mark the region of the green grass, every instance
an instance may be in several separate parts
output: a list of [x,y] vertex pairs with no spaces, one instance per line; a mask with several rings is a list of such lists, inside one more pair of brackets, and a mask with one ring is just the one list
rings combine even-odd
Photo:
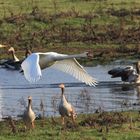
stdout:
[[[78,53],[89,49],[95,52],[98,48],[100,53],[104,49],[113,48],[111,46],[124,47],[124,54],[126,52],[125,48],[138,48],[138,46],[140,39],[136,38],[140,35],[135,35],[139,29],[140,21],[140,15],[133,14],[131,15],[130,13],[135,11],[140,8],[140,0],[124,0],[126,1],[118,0],[67,0],[27,0],[23,1],[19,0],[0,0],[0,43],[15,47],[18,50],[24,50],[25,47],[32,47],[34,51],[45,51],[54,50],[56,47],[60,53],[66,53],[69,48],[74,50],[72,51]],[[123,18],[121,17],[112,15],[114,11],[119,12],[120,9],[124,9],[124,10],[129,12],[129,14]],[[82,49],[75,49],[78,45],[76,44],[83,44],[78,46]],[[5,57],[5,55],[1,55],[0,58]],[[137,49],[134,53],[138,53]],[[19,53],[17,52],[19,58],[20,57]],[[114,37],[112,40],[112,35]],[[118,53],[118,49],[116,52]],[[60,47],[60,49],[57,48]]]
[[[46,118],[42,127],[42,120],[36,120],[35,122],[36,126],[34,130],[28,130],[24,131],[24,126],[22,120],[16,121],[15,120],[16,129],[17,127],[17,131],[16,133],[12,133],[10,126],[8,123],[8,121],[0,122],[0,140],[30,140],[30,139],[37,140],[45,139],[54,140],[62,140],[60,139],[67,140],[101,140],[105,139],[110,140],[139,140],[140,138],[140,132],[139,134],[140,128],[140,117],[139,113],[135,111],[130,111],[132,112],[123,112],[117,113],[120,115],[115,117],[115,113],[96,114],[82,115],[78,115],[75,126],[74,127],[72,123],[67,117],[66,121],[66,125],[64,126],[61,125],[61,122],[59,117],[55,117],[55,122],[53,122],[51,118]],[[130,122],[130,118],[132,118],[132,122]],[[108,130],[106,128],[107,126]]]
[[1,3],[1,7],[8,7],[12,9],[14,11],[21,11],[21,6],[22,8],[22,10],[26,12],[28,8],[29,12],[30,11],[32,7],[37,5],[38,6],[45,11],[48,11],[53,12],[55,6],[54,6],[56,3],[56,9],[62,11],[66,11],[74,7],[80,11],[85,12],[88,10],[92,10],[93,9],[98,10],[100,6],[101,7],[104,8],[109,7],[122,8],[126,7],[124,8],[130,9],[132,6],[139,7],[140,2],[138,1],[140,0],[124,0],[126,1],[118,0],[108,0],[104,1],[88,0],[90,1],[82,0],[54,0],[50,1],[42,0],[26,0],[22,1],[18,0],[10,0],[4,1],[6,0],[0,0]]

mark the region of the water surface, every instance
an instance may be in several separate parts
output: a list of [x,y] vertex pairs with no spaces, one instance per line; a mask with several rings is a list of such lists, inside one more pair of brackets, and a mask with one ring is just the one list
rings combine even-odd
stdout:
[[[0,68],[0,75],[1,73],[0,80],[0,119],[9,115],[15,117],[22,115],[27,105],[27,97],[30,95],[33,99],[33,108],[37,115],[37,116],[42,113],[40,107],[41,100],[44,103],[45,116],[59,115],[57,108],[60,101],[61,90],[57,87],[61,83],[65,83],[66,88],[65,90],[65,94],[68,100],[76,109],[77,113],[93,113],[99,109],[106,111],[128,110],[129,109],[139,109],[139,105],[140,87],[138,86],[127,84],[123,84],[119,78],[113,79],[107,73],[108,70],[119,65],[117,62],[112,64],[103,66],[104,65],[99,65],[95,67],[85,67],[89,74],[98,79],[99,83],[96,87],[91,87],[84,84],[76,80],[72,77],[62,72],[55,70],[49,68],[43,71],[43,76],[40,81],[35,84],[29,84],[25,79],[23,75],[17,71],[12,71]],[[123,63],[122,65],[127,65]]]

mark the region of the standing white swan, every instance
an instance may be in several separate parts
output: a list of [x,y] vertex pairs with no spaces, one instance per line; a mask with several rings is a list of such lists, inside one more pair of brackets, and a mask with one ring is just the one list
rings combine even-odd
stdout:
[[23,69],[24,75],[27,80],[32,83],[38,81],[41,77],[42,76],[41,69],[44,69],[51,66],[53,68],[55,68],[62,71],[67,73],[73,76],[77,79],[87,84],[87,85],[94,86],[97,84],[97,81],[84,70],[84,69],[78,62],[75,58],[82,58],[91,57],[91,53],[89,52],[87,52],[80,54],[73,55],[61,54],[54,52],[47,52],[45,53],[33,53],[25,59],[21,65],[22,69]]

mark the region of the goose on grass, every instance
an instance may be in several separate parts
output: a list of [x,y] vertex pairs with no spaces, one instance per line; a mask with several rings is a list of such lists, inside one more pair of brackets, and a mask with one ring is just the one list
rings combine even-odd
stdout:
[[61,89],[61,93],[62,91],[61,96],[61,100],[59,106],[59,112],[61,116],[62,120],[62,125],[64,125],[64,117],[67,117],[65,116],[70,117],[71,117],[73,124],[75,124],[75,121],[76,115],[74,107],[68,102],[64,94],[64,90],[65,88],[64,84],[60,84],[59,86]]
[[33,110],[32,109],[32,98],[30,95],[28,98],[28,106],[23,115],[23,120],[27,129],[28,128],[31,129],[29,128],[34,128],[35,127],[34,123],[36,116],[35,118],[35,114]]

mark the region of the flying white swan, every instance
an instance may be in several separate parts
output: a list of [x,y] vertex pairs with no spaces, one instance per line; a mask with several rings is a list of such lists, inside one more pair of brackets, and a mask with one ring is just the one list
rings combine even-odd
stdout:
[[25,78],[30,82],[32,83],[38,81],[41,77],[42,76],[41,69],[44,69],[51,66],[53,68],[55,68],[62,71],[67,73],[73,76],[77,79],[87,84],[87,85],[94,86],[97,84],[97,81],[84,70],[84,69],[78,62],[75,58],[81,58],[92,57],[90,52],[85,52],[85,53],[73,55],[61,54],[54,52],[48,52],[44,53],[33,53],[26,58],[21,65],[22,69],[24,73]]

